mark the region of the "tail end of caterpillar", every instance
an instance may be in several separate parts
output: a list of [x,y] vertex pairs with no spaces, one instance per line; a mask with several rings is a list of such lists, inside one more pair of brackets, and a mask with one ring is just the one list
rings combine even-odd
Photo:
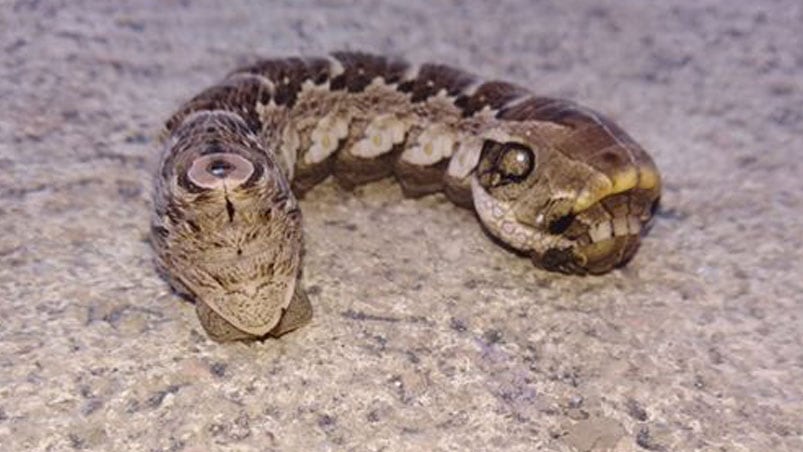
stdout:
[[270,332],[262,336],[255,335],[239,329],[221,316],[200,299],[196,300],[196,312],[201,324],[209,337],[217,342],[246,341],[260,340],[269,337],[278,337],[295,330],[309,323],[312,318],[313,310],[305,290],[297,283],[291,302],[283,312],[278,324]]

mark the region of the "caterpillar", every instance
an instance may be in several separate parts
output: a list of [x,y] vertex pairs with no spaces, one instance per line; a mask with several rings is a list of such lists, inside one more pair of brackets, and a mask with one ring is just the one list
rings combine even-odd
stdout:
[[156,267],[176,291],[194,300],[200,321],[209,336],[216,341],[249,340],[284,334],[307,323],[313,310],[299,279],[302,248],[302,218],[297,199],[331,174],[345,188],[395,176],[406,196],[417,197],[440,192],[457,205],[474,210],[488,234],[543,269],[574,274],[602,274],[629,261],[635,253],[659,203],[662,179],[652,159],[632,138],[605,116],[568,100],[537,96],[516,84],[484,80],[463,71],[441,64],[412,65],[401,59],[358,52],[336,52],[327,57],[266,59],[236,70],[180,107],[166,122],[160,164],[155,179],[151,231]]

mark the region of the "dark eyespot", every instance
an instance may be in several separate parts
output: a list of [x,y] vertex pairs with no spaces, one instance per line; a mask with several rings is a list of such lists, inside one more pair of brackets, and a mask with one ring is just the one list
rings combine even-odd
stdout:
[[[584,274],[585,270],[578,264],[577,259],[572,250],[568,248],[564,249],[558,248],[549,248],[540,258],[540,266],[547,270],[560,272],[569,274],[573,273],[578,274]],[[533,259],[538,266],[539,260],[537,255],[533,255]]]
[[574,220],[575,216],[570,214],[558,218],[552,221],[549,225],[548,229],[550,234],[561,234],[567,230]]
[[194,160],[186,172],[186,177],[193,185],[203,189],[218,189],[224,187],[232,188],[245,184],[256,172],[254,163],[242,156],[232,153],[216,153],[202,155]]
[[507,182],[519,182],[523,180],[531,174],[534,168],[535,162],[535,157],[532,150],[523,144],[509,142],[511,143],[505,143],[503,148],[496,161],[496,168],[502,177]]

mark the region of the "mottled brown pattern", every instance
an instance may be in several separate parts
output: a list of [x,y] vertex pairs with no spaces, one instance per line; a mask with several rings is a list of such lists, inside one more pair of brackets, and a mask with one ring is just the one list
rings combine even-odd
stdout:
[[397,88],[401,91],[411,93],[410,102],[421,102],[443,90],[450,96],[456,96],[478,79],[476,77],[458,69],[443,65],[429,64],[425,64],[421,66],[415,79],[404,82]]
[[356,52],[336,52],[332,54],[343,66],[344,72],[332,80],[332,90],[345,89],[350,92],[361,92],[375,77],[382,77],[386,83],[392,84],[400,81],[408,67],[407,62],[387,57]]
[[[302,83],[306,81],[310,81],[316,84],[322,84],[329,80],[331,75],[329,71],[329,63],[326,59],[318,58],[282,58],[278,59],[263,60],[250,66],[243,67],[233,72],[227,79],[235,78],[240,74],[254,74],[262,76],[271,81],[274,85],[272,92],[272,99],[278,105],[283,105],[289,108],[293,106]],[[259,99],[259,103],[266,104],[268,99],[264,97]]]
[[491,81],[482,84],[474,93],[461,95],[455,100],[455,104],[462,110],[463,116],[468,117],[472,115],[486,107],[488,107],[494,110],[501,108],[506,104],[512,101],[531,94],[524,88],[506,82],[496,81]]
[[545,269],[577,274],[602,273],[627,262],[637,249],[660,194],[660,175],[646,152],[610,120],[571,101],[534,96],[520,86],[500,81],[484,82],[461,70],[433,63],[412,67],[402,60],[357,52],[336,52],[329,58],[293,58],[264,60],[239,69],[186,103],[167,123],[167,144],[156,186],[156,208],[152,229],[160,267],[176,288],[196,299],[198,316],[211,337],[222,342],[282,334],[306,323],[312,314],[303,288],[297,283],[302,243],[300,215],[295,198],[331,174],[347,188],[395,175],[407,196],[420,196],[442,191],[458,205],[475,208],[484,227],[491,235]]
[[256,108],[258,103],[266,103],[270,100],[271,94],[268,86],[256,78],[243,74],[239,76],[229,77],[220,83],[205,90],[188,102],[166,122],[166,130],[172,131],[181,124],[188,115],[194,112],[208,110],[227,110],[240,115],[246,122],[251,130],[258,131],[261,124]]

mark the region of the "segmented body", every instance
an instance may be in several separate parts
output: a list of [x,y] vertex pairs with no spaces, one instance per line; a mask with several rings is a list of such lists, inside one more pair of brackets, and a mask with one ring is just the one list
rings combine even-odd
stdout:
[[[650,157],[623,131],[602,115],[563,99],[539,97],[512,83],[482,80],[463,71],[437,64],[411,65],[399,59],[345,51],[324,58],[290,58],[266,60],[238,69],[185,104],[166,124],[168,138],[156,184],[153,236],[159,264],[174,286],[196,299],[202,322],[212,336],[222,340],[259,337],[279,327],[284,312],[300,306],[293,319],[303,323],[308,317],[308,302],[297,282],[302,236],[296,197],[332,174],[346,188],[394,175],[408,197],[442,192],[457,205],[475,209],[483,225],[493,235],[546,269],[577,273],[601,273],[627,261],[635,251],[660,195],[660,177]],[[296,327],[288,322],[280,332]]]

